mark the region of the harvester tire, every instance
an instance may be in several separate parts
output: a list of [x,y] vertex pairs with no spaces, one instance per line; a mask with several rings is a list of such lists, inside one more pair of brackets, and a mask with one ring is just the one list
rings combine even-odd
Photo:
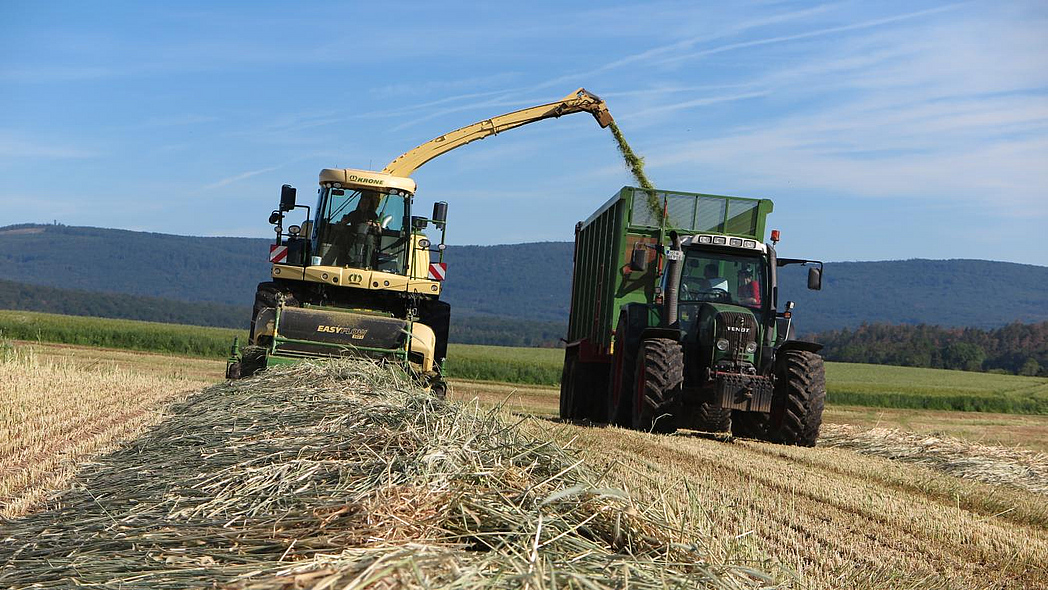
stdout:
[[266,359],[267,349],[259,346],[247,346],[242,349],[240,365],[240,376],[245,378],[252,376],[266,367]]
[[729,408],[722,408],[708,402],[703,402],[698,407],[693,415],[695,422],[691,427],[700,431],[717,433],[730,431],[732,426],[732,410]]
[[624,315],[619,321],[615,334],[615,347],[606,395],[607,401],[607,423],[614,425],[626,427],[630,425],[631,419],[630,412],[634,379],[635,365],[635,353],[629,349],[626,339],[627,321]]
[[276,308],[281,296],[284,296],[285,304],[291,306],[298,306],[299,304],[294,295],[287,291],[285,287],[275,282],[270,281],[258,284],[256,291],[251,320],[249,339],[250,344],[255,342],[255,321],[260,311],[267,308]]
[[733,423],[733,434],[743,437],[756,438],[782,444],[811,447],[815,445],[821,424],[826,394],[825,372],[823,359],[815,353],[799,350],[789,350],[780,353],[776,361],[776,383],[771,413],[736,413]]
[[651,338],[642,341],[637,354],[635,367],[632,421],[634,429],[660,433],[671,433],[676,431],[681,401],[681,388],[683,381],[684,355],[680,344],[674,340],[663,338]]

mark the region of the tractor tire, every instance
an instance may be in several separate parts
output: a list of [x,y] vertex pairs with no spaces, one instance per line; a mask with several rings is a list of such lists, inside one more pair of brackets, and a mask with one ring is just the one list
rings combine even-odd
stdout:
[[823,360],[818,354],[799,350],[789,350],[779,354],[775,366],[776,382],[771,413],[744,413],[736,412],[733,425],[733,432],[736,436],[760,439],[781,444],[810,447],[815,446],[821,424],[826,394],[825,372]]
[[810,447],[815,446],[821,424],[826,395],[825,369],[823,359],[815,353],[799,350],[789,350],[778,356],[776,371],[776,386],[783,391],[777,392],[773,401],[771,417],[775,428],[771,433],[777,441],[785,444]]
[[681,388],[683,381],[684,358],[683,351],[679,343],[673,340],[664,338],[650,338],[642,342],[637,353],[635,365],[632,420],[633,428],[638,430],[661,433],[671,433],[676,431],[681,402]]
[[267,349],[259,346],[246,346],[242,351],[240,365],[240,377],[251,377],[266,367],[266,361]]
[[732,410],[729,408],[722,408],[708,402],[702,402],[692,416],[694,423],[689,426],[699,431],[716,433],[729,432],[732,426]]
[[635,353],[629,349],[626,339],[627,322],[625,317],[621,317],[615,333],[615,346],[608,386],[606,390],[607,411],[606,420],[608,424],[626,427],[630,426],[631,419],[630,412],[634,383],[635,361]]

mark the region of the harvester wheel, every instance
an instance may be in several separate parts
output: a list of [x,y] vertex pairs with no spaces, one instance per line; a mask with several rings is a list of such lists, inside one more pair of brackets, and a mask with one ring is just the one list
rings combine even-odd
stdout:
[[635,356],[629,349],[626,339],[627,320],[624,315],[619,321],[615,334],[615,347],[607,391],[607,422],[612,425],[629,426],[630,422],[631,394],[634,386]]
[[285,299],[285,304],[291,306],[298,306],[299,304],[294,295],[288,292],[286,288],[275,282],[269,281],[258,284],[252,313],[249,340],[250,343],[254,343],[255,321],[259,313],[263,309],[276,307],[282,293]]
[[818,354],[799,350],[789,350],[780,353],[776,361],[776,384],[771,412],[766,414],[754,413],[736,413],[733,425],[733,434],[744,437],[750,437],[788,445],[815,447],[821,423],[826,394],[825,370],[823,360]]
[[693,425],[694,429],[706,432],[727,432],[731,430],[732,424],[732,410],[729,408],[722,408],[708,402],[702,402],[693,415],[695,422]]
[[266,359],[267,349],[259,346],[247,346],[243,348],[240,364],[240,377],[250,377],[266,367]]
[[650,338],[642,342],[637,354],[634,379],[633,427],[638,430],[662,433],[671,433],[677,429],[676,420],[680,412],[680,396],[683,379],[684,357],[682,348],[676,341],[664,338]]

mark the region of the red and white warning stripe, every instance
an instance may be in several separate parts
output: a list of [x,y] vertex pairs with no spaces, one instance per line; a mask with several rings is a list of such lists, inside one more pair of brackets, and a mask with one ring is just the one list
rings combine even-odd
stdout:
[[431,280],[441,281],[445,280],[447,264],[445,263],[431,263],[429,266],[428,278]]
[[287,246],[277,245],[270,245],[270,262],[277,263],[281,263],[286,260],[288,252]]

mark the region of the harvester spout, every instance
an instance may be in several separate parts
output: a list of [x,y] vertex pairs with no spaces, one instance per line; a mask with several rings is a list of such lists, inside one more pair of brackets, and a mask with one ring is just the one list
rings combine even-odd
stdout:
[[579,88],[574,93],[570,94],[562,99],[562,104],[576,107],[569,112],[575,112],[576,109],[585,111],[591,113],[599,124],[601,128],[606,128],[615,121],[610,113],[604,100],[583,88]]
[[472,142],[518,127],[550,118],[558,118],[564,115],[585,112],[591,113],[602,128],[609,127],[614,121],[604,101],[584,88],[580,88],[558,101],[519,110],[474,123],[433,139],[397,157],[384,168],[383,172],[400,177],[408,177],[418,168],[435,157]]

